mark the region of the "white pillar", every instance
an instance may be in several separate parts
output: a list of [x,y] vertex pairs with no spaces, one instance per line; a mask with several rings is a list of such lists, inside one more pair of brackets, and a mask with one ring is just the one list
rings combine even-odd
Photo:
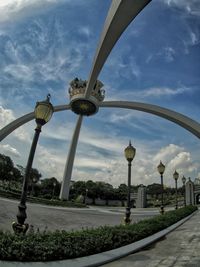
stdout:
[[77,145],[82,121],[83,116],[81,114],[78,118],[74,132],[70,147],[68,154],[68,156],[65,167],[62,184],[59,198],[62,200],[68,200],[69,196],[70,183],[71,179],[72,172],[73,166],[76,150]]

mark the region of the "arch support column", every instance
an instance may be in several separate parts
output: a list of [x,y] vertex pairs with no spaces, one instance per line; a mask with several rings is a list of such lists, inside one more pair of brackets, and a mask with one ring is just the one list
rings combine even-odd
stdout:
[[68,200],[69,196],[70,183],[72,174],[72,172],[74,161],[76,150],[77,145],[80,131],[81,126],[83,117],[81,114],[78,118],[74,132],[71,143],[70,148],[68,153],[68,157],[66,162],[65,169],[64,171],[62,184],[59,198],[62,200]]

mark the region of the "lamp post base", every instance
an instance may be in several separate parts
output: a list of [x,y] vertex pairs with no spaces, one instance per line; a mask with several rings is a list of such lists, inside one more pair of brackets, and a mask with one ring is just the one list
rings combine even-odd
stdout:
[[20,234],[21,233],[25,234],[27,231],[29,227],[29,224],[20,224],[16,222],[14,222],[12,223],[12,227],[13,229],[15,234]]
[[161,206],[160,209],[160,214],[162,214],[163,215],[165,211],[164,210],[164,206]]
[[129,225],[131,223],[130,214],[131,216],[130,207],[129,209],[127,206],[125,215],[124,219],[124,223],[125,225]]

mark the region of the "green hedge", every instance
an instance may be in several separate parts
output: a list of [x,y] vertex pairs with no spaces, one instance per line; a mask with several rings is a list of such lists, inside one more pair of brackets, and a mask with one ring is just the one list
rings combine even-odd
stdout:
[[172,211],[167,212],[163,215],[159,215],[149,219],[143,220],[137,223],[126,226],[122,225],[112,227],[108,226],[101,227],[94,229],[89,229],[73,232],[59,231],[38,233],[28,233],[25,235],[21,234],[17,235],[9,232],[0,232],[0,260],[25,261],[45,261],[67,259],[79,257],[98,253],[120,247],[134,242],[144,238],[153,234],[175,223],[195,211],[198,207],[188,206],[187,207]]
[[[51,200],[42,198],[28,196],[27,198],[27,202],[42,204],[49,205],[57,206],[68,207],[75,207],[82,208],[87,206],[83,203],[74,202],[70,201],[63,201],[56,199]],[[21,194],[22,193],[18,193],[10,191],[0,190],[0,196],[8,198],[20,200]]]

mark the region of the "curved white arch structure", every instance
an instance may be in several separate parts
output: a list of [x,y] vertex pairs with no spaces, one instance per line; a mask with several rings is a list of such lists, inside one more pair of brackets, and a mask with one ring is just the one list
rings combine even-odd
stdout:
[[107,58],[115,44],[128,26],[133,20],[151,0],[112,0],[112,2],[106,18],[97,49],[95,54],[93,63],[89,77],[85,94],[85,97],[87,100],[95,84],[98,76]]
[[[152,114],[164,118],[177,124],[184,128],[190,132],[197,137],[200,138],[200,124],[192,119],[177,112],[155,105],[148,104],[144,103],[124,101],[106,101],[103,103],[101,103],[100,107],[105,108],[119,108],[136,110]],[[63,177],[63,183],[60,194],[60,199],[68,199],[69,193],[69,186],[71,178],[73,166],[74,159],[80,131],[82,120],[82,116],[79,116],[77,122],[74,132],[70,147]],[[17,119],[6,126],[0,130],[0,141],[2,140],[13,131],[24,124],[33,119],[34,119],[34,112],[25,115]],[[54,109],[55,112],[62,111],[70,109],[70,105],[61,105],[59,106],[55,106]]]
[[[172,110],[160,107],[160,106],[137,102],[123,101],[106,101],[102,103],[101,102],[100,107],[117,108],[131,109],[140,111],[153,114],[160,117],[164,118],[177,124],[184,128],[190,132],[197,137],[200,138],[200,124],[194,120],[186,116]],[[19,127],[28,122],[34,119],[34,112],[31,112],[15,120],[0,130],[0,141],[1,141],[12,132]],[[54,107],[54,112],[65,111],[63,110],[68,110],[70,109],[70,105],[60,105]]]
[[102,103],[101,102],[100,107],[105,107],[120,108],[131,109],[140,111],[153,114],[160,117],[164,118],[177,124],[189,131],[197,137],[200,138],[200,124],[197,122],[186,116],[172,110],[160,107],[160,106],[144,103],[137,102],[121,101],[106,101]]
[[[104,108],[116,108],[131,109],[153,114],[171,121],[179,125],[189,131],[194,135],[200,139],[200,124],[186,116],[174,111],[154,105],[144,103],[124,101],[106,101],[101,103],[100,107]],[[82,116],[79,116],[77,122],[72,139],[63,176],[63,180],[61,189],[60,194],[60,199],[68,199],[69,193],[69,187],[72,174],[73,165],[79,136],[82,120]],[[25,115],[17,119],[6,126],[0,130],[0,141],[4,139],[7,136],[13,131],[24,124],[34,119],[34,112]],[[54,107],[54,112],[64,111],[70,109],[70,105],[61,105]]]
[[[7,136],[15,130],[26,123],[34,119],[35,117],[34,112],[31,112],[17,119],[10,123],[0,130],[0,142]],[[59,105],[54,107],[54,112],[57,112],[70,109],[70,105]]]

